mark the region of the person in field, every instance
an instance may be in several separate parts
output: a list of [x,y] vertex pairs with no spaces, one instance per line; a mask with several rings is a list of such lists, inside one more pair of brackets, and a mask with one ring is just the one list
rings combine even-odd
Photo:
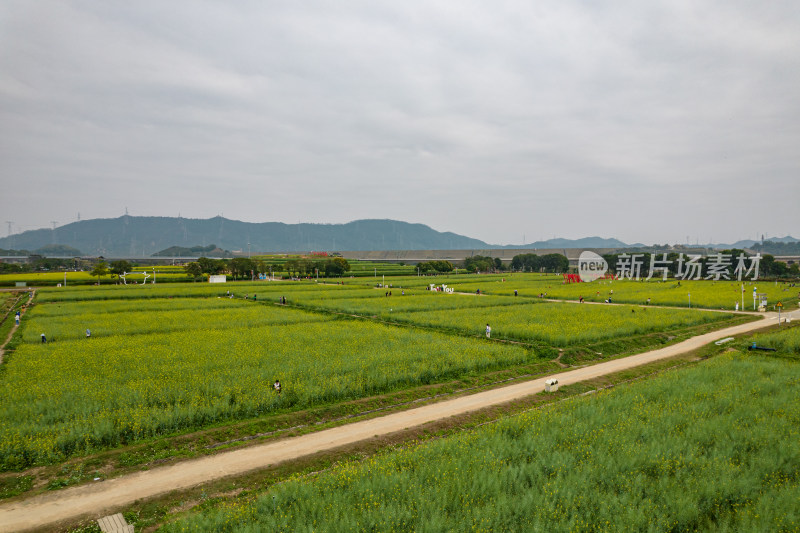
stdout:
[[280,394],[281,392],[281,385],[280,381],[276,379],[273,385],[273,387],[277,394]]
[[44,333],[41,333],[41,343],[44,344],[47,342],[46,339],[46,337]]
[[489,338],[490,338],[491,332],[491,328],[489,324],[487,322],[485,331],[486,333],[486,337]]
[[90,338],[91,334],[90,329],[87,328],[86,331],[86,338]]

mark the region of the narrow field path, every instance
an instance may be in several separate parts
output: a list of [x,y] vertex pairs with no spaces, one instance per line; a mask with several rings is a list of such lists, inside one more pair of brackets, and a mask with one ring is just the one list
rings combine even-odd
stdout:
[[[5,339],[0,344],[0,364],[2,364],[4,359],[5,351],[5,347],[9,342],[13,336],[19,326],[15,323],[12,327],[9,333]],[[1,323],[5,323],[5,320],[11,319],[11,314],[14,310],[15,307],[23,297],[28,297],[28,293],[27,292],[20,294],[16,299],[9,308]]]
[[[430,422],[504,403],[544,391],[545,377],[420,407],[309,434],[222,453],[137,473],[110,480],[40,495],[24,500],[0,505],[0,532],[23,531],[42,528],[86,517],[97,518],[124,508],[136,501],[190,488],[214,480],[242,474],[308,455],[385,435]],[[561,385],[576,383],[689,352],[719,339],[752,331],[776,324],[776,315],[770,312],[761,320],[706,333],[664,348],[569,371],[555,374]],[[782,316],[800,318],[800,310]]]

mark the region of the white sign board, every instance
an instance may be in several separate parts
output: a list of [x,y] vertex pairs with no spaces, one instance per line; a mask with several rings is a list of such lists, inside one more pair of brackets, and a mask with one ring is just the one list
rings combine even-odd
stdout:
[[209,283],[225,283],[226,281],[226,275],[210,275],[209,278]]

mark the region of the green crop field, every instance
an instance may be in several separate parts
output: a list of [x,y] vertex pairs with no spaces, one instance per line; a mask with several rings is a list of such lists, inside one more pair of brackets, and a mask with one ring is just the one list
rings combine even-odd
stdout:
[[[234,293],[236,297],[250,296],[254,294],[275,299],[279,298],[281,294],[288,294],[293,291],[312,290],[317,290],[317,284],[311,281],[289,282],[250,281],[221,284],[199,283],[131,285],[121,286],[116,285],[68,287],[64,288],[45,288],[38,291],[37,301],[44,302],[61,302],[85,300],[131,299],[200,297],[215,296],[226,296],[228,292]],[[353,288],[348,286],[340,286],[344,288]]]
[[[142,302],[142,312],[153,320],[135,320],[125,334],[44,344],[23,343],[5,366],[0,388],[0,467],[7,469],[57,461],[75,454],[228,419],[251,417],[284,408],[296,408],[384,392],[397,387],[435,382],[477,369],[500,367],[527,362],[537,355],[519,346],[475,342],[435,332],[424,332],[353,320],[305,322],[301,324],[249,326],[254,321],[261,324],[260,315],[271,311],[264,304],[250,303],[251,318],[242,317],[243,326],[234,328],[208,321],[200,328],[156,334],[160,318],[173,325],[169,311],[147,313],[147,302]],[[283,396],[276,396],[269,385],[278,377],[285,386]],[[194,322],[193,311],[175,311],[184,321]],[[227,320],[215,309],[204,316]],[[136,327],[140,335],[130,335]]]
[[386,298],[384,289],[371,289],[376,298],[343,298],[314,299],[314,293],[299,295],[295,298],[299,304],[313,308],[370,316],[379,316],[384,319],[394,319],[398,313],[413,311],[441,311],[450,309],[469,308],[480,308],[492,306],[531,304],[539,303],[535,300],[500,296],[480,296],[409,290],[403,296],[400,289],[392,289],[392,296]]
[[[12,286],[17,282],[24,282],[31,286],[51,286],[64,283],[66,273],[66,286],[69,287],[71,283],[83,285],[100,281],[104,284],[116,283],[116,277],[112,280],[111,276],[104,276],[99,279],[88,272],[79,271],[75,272],[43,272],[0,274],[0,286]],[[183,280],[187,277],[185,273],[165,272],[166,273],[156,273],[156,281],[170,281]],[[143,272],[134,272],[127,275],[127,282],[131,284],[142,283],[145,279]],[[149,276],[146,281],[149,285],[153,280],[152,269],[145,269]]]
[[397,313],[392,315],[393,320],[429,327],[442,328],[468,334],[483,334],[487,323],[492,326],[492,337],[526,341],[541,341],[561,347],[572,344],[596,341],[616,337],[638,335],[694,325],[729,320],[733,315],[692,310],[659,309],[655,307],[623,306],[606,306],[570,303],[540,303],[536,305],[511,305],[507,306],[454,309],[443,311]]
[[[547,303],[535,298],[449,294],[409,288],[403,297],[394,286],[392,297],[385,296],[387,289],[357,283],[273,282],[260,281],[219,284],[198,283],[56,288],[39,289],[0,371],[0,469],[13,469],[61,461],[65,458],[175,432],[184,432],[229,420],[257,417],[283,410],[295,410],[449,380],[473,372],[481,372],[552,359],[554,351],[549,345],[578,346],[590,340],[616,338],[707,323],[723,326],[730,317],[726,314],[683,310]],[[386,316],[405,325],[390,325],[339,317],[330,311]],[[285,393],[278,398],[268,385],[277,377],[284,383]],[[496,337],[536,342],[533,348],[500,341]],[[494,327],[493,340],[479,339],[487,321]],[[50,342],[41,345],[39,333],[46,333]],[[284,295],[290,306],[274,305]]]
[[[611,297],[614,303],[644,304],[649,297],[652,305],[688,307],[690,298],[693,307],[733,310],[738,301],[741,307],[742,298],[741,283],[726,281],[661,281],[601,280],[589,283],[564,284],[561,278],[550,277],[539,280],[528,274],[515,274],[504,282],[499,280],[477,282],[472,280],[452,284],[456,291],[474,293],[476,288],[487,294],[512,295],[516,289],[520,296],[535,297],[545,293],[547,298],[577,300],[582,296],[586,301],[602,302]],[[770,306],[781,300],[785,305],[797,305],[800,287],[792,287],[789,283],[761,282],[746,281],[744,285],[744,309],[753,311],[753,287],[760,293],[766,293]]]
[[[799,363],[752,355],[726,354],[691,368],[503,420],[477,430],[403,450],[384,453],[360,462],[348,463],[311,477],[287,480],[256,497],[246,496],[206,507],[162,528],[168,532],[207,531],[545,531],[568,532],[617,531],[797,531],[800,527],[800,475],[800,411],[794,408],[800,398]],[[796,358],[800,328],[794,328],[790,343]]]
[[[90,310],[84,307],[81,311],[55,316],[46,309],[57,304],[38,305],[26,317],[27,326],[24,331],[23,342],[40,343],[40,333],[45,332],[50,342],[86,338],[86,330],[90,329],[92,341],[99,337],[161,333],[186,330],[202,330],[212,328],[218,331],[233,328],[252,328],[260,326],[327,320],[332,317],[276,306],[260,306],[256,309],[245,301],[225,298],[196,299],[184,303],[193,303],[193,307],[182,305],[182,309],[170,308],[169,304],[176,304],[181,300],[150,300],[145,306],[140,303],[137,310],[130,309],[123,311],[115,305],[106,310],[106,305]],[[61,312],[68,311],[59,305]]]

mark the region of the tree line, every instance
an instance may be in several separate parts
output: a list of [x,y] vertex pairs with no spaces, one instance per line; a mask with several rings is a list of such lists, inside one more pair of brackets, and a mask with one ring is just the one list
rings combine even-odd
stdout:
[[235,280],[272,272],[285,271],[292,277],[300,277],[318,274],[327,277],[341,276],[351,268],[349,263],[344,258],[338,257],[315,260],[305,258],[291,259],[281,263],[268,263],[263,260],[239,257],[228,260],[201,257],[196,261],[185,265],[184,269],[188,275],[197,278],[208,275],[230,274]]

